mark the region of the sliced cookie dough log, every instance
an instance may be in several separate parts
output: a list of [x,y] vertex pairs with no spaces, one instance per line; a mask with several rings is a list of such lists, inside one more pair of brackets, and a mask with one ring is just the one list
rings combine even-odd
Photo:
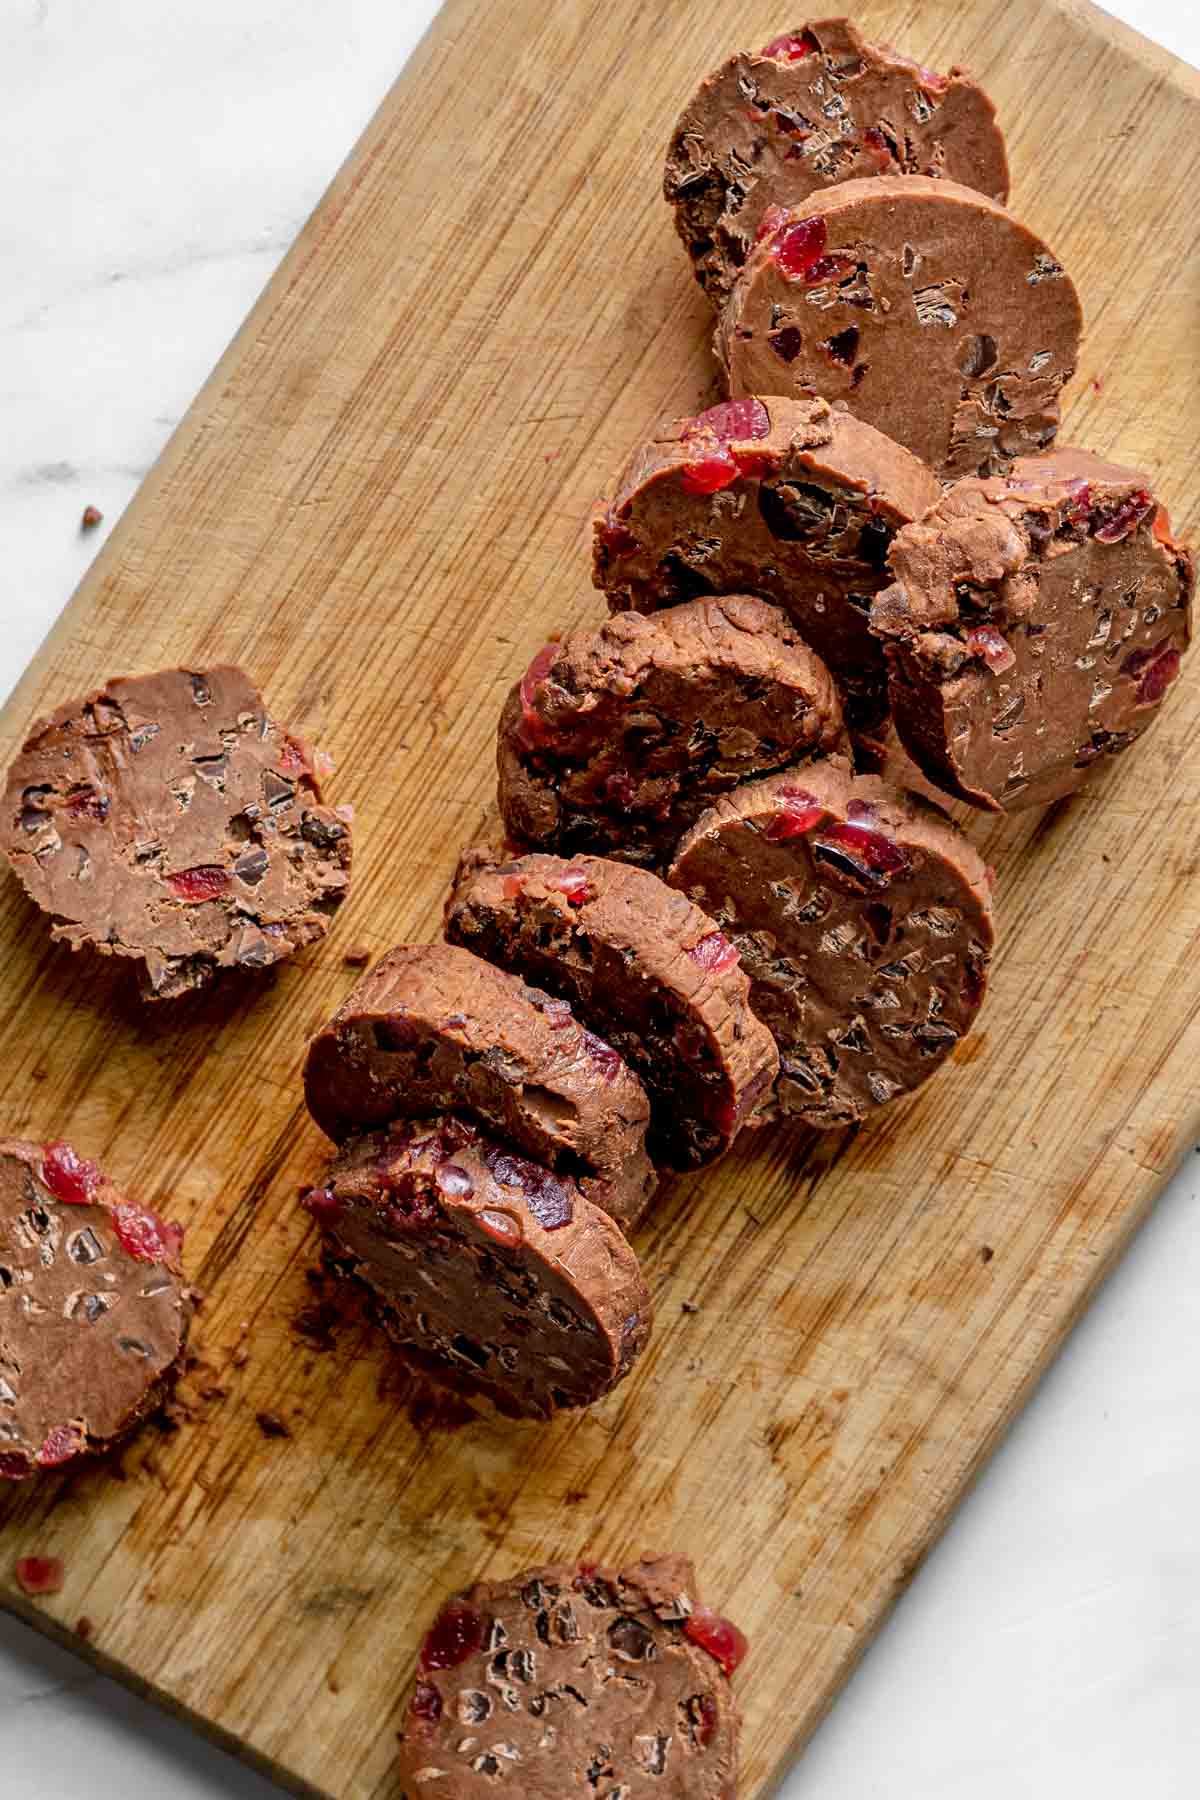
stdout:
[[633,1566],[614,1570],[591,1562],[536,1568],[505,1581],[481,1583],[448,1599],[423,1641],[401,1736],[399,1783],[402,1800],[488,1800],[503,1782],[530,1800],[736,1800],[740,1722],[729,1679],[745,1653],[746,1641],[737,1628],[699,1603],[692,1564],[680,1555],[648,1555]]
[[885,680],[882,656],[867,627],[872,598],[887,581],[886,555],[895,530],[925,512],[940,495],[939,483],[915,457],[871,427],[815,398],[787,399],[768,396],[724,403],[695,417],[668,422],[653,440],[638,447],[623,470],[610,503],[599,508],[594,526],[593,580],[606,594],[610,610],[648,613],[708,594],[756,594],[781,607],[839,682],[852,723],[874,720],[883,711]]
[[498,738],[499,805],[509,834],[516,840],[565,854],[583,850],[650,864],[668,859],[686,828],[723,792],[745,780],[829,751],[844,743],[841,705],[830,673],[781,611],[757,599],[734,596],[680,604],[648,617],[627,612],[545,647],[505,703]]
[[570,1002],[575,1013],[623,1055],[645,1084],[652,1105],[648,1146],[652,1159],[677,1169],[699,1168],[722,1154],[775,1081],[779,1063],[772,1036],[750,1010],[748,980],[739,965],[736,951],[703,912],[649,871],[601,858],[564,859],[537,854],[507,861],[484,849],[464,852],[446,911],[446,937]]
[[962,480],[923,520],[900,533],[891,553],[895,584],[877,598],[872,625],[888,646],[889,686],[898,735],[929,779],[956,796],[992,811],[1050,803],[1076,790],[1100,762],[1128,748],[1155,719],[1189,642],[1193,567],[1189,553],[1172,539],[1166,512],[1154,500],[1147,476],[1065,446],[1041,459],[1020,459],[1009,476]]
[[143,999],[174,998],[209,981],[220,968],[262,969],[324,935],[350,884],[351,834],[345,816],[324,806],[310,751],[269,718],[260,695],[245,673],[230,666],[118,678],[36,723],[7,775],[2,846],[28,895],[51,917],[53,938],[137,961]]
[[971,844],[940,811],[872,776],[853,776],[847,765],[831,761],[748,785],[718,803],[684,840],[669,877],[714,919],[737,948],[752,983],[752,1005],[776,1037],[782,1066],[775,1097],[778,1115],[824,1129],[859,1123],[884,1103],[921,1085],[969,1030],[983,997],[993,937],[989,872]]
[[612,1217],[588,1200],[575,1180],[518,1155],[464,1121],[444,1115],[425,1120],[396,1120],[384,1131],[355,1135],[345,1142],[322,1187],[307,1195],[304,1204],[319,1224],[332,1265],[358,1278],[372,1293],[387,1331],[401,1347],[486,1391],[509,1414],[547,1418],[560,1408],[586,1405],[601,1398],[625,1376],[650,1337],[652,1304],[635,1255]]
[[0,1139],[0,1479],[19,1480],[90,1454],[104,1453],[127,1437],[168,1398],[183,1359],[192,1309],[179,1263],[183,1232],[129,1199],[92,1163],[61,1141],[48,1144]]
[[733,395],[775,392],[823,395],[905,445],[945,478],[1002,471],[1016,458],[1046,448],[1058,431],[1061,389],[1076,367],[1082,320],[1075,288],[1048,246],[999,204],[959,184],[914,175],[844,183],[769,221],[721,315],[714,342]]
[[616,1051],[576,1021],[569,1006],[457,946],[435,944],[395,947],[359,982],[309,1048],[304,1077],[307,1104],[318,1125],[334,1140],[396,1118],[447,1112],[468,1113],[524,1154],[554,1171],[575,1174],[589,1198],[626,1226],[637,1221],[653,1193],[656,1179],[643,1143],[650,1110],[644,1088]]
[[719,306],[744,266],[768,208],[797,206],[818,191],[844,180],[902,174],[945,177],[1004,202],[1008,192],[1007,157],[992,102],[963,69],[955,66],[945,76],[924,68],[889,46],[868,44],[850,19],[821,19],[773,38],[761,51],[734,55],[705,79],[677,122],[666,160],[664,191],[698,280]]

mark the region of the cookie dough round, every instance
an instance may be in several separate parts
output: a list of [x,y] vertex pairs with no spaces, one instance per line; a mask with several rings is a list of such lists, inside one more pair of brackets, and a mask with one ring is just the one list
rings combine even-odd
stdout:
[[941,812],[871,776],[852,776],[847,764],[831,761],[747,785],[718,803],[683,841],[669,878],[709,914],[738,949],[752,984],[751,1004],[775,1035],[782,1065],[774,1099],[778,1115],[824,1129],[852,1125],[924,1082],[968,1031],[982,1002],[993,941],[990,875],[970,842]]
[[888,647],[892,709],[899,738],[929,779],[948,792],[987,810],[1013,810],[1055,801],[1077,789],[1100,763],[1128,748],[1156,718],[1189,642],[1194,569],[1188,552],[1172,539],[1166,513],[1153,497],[1148,476],[1066,446],[1039,459],[1020,459],[1009,476],[962,480],[923,520],[900,533],[891,551],[895,583],[876,600],[872,625]]
[[679,119],[667,155],[663,189],[698,279],[719,306],[747,260],[768,208],[796,206],[820,190],[845,180],[904,174],[945,177],[1003,202],[1008,196],[1008,169],[1004,143],[992,102],[964,70],[955,65],[946,76],[924,68],[888,45],[868,44],[852,21],[843,17],[817,20],[774,37],[760,52],[735,54],[705,79]]
[[465,852],[446,911],[446,937],[557,995],[621,1054],[640,1077],[651,1102],[651,1123],[646,1144],[653,1160],[677,1169],[699,1168],[722,1154],[774,1082],[779,1062],[771,1034],[749,1008],[749,985],[734,948],[699,909],[651,872],[601,858],[564,859],[536,854],[506,861],[485,850]]
[[714,342],[732,394],[821,394],[897,440],[945,478],[1004,471],[1017,456],[1036,453],[1051,443],[1059,426],[1061,389],[1076,367],[1083,318],[1075,289],[1058,260],[1040,239],[995,201],[954,182],[915,175],[842,183],[769,221],[720,317]]
[[71,701],[36,724],[7,774],[2,846],[29,897],[52,918],[52,937],[137,961],[143,999],[174,998],[209,981],[220,968],[262,969],[323,936],[348,890],[352,838],[347,820],[324,805],[310,750],[271,720],[251,680],[236,667],[220,666],[118,678],[84,699]]
[[651,1335],[652,1303],[634,1254],[614,1220],[587,1199],[574,1179],[525,1159],[458,1118],[395,1121],[387,1130],[348,1138],[320,1187],[303,1201],[320,1226],[331,1260],[370,1288],[387,1331],[400,1346],[489,1394],[510,1415],[548,1418],[558,1409],[586,1405],[601,1398],[626,1375]]
[[400,1118],[447,1112],[466,1113],[526,1155],[554,1170],[578,1175],[589,1198],[626,1226],[639,1219],[654,1190],[656,1177],[643,1145],[650,1107],[641,1083],[614,1049],[580,1025],[569,1006],[457,946],[434,944],[393,948],[357,985],[309,1047],[304,1074],[306,1101],[315,1121],[333,1140]]
[[734,596],[679,604],[648,617],[627,612],[545,647],[509,696],[502,716],[497,747],[499,809],[512,839],[566,855],[586,850],[651,865],[668,860],[684,831],[716,798],[739,782],[832,750],[845,742],[840,701],[828,670],[780,610],[754,598]]
[[933,476],[914,456],[876,430],[817,398],[778,398],[767,393],[716,406],[694,418],[670,421],[653,440],[636,448],[619,478],[610,504],[599,509],[594,524],[593,578],[612,610],[648,613],[705,595],[759,595],[781,608],[838,681],[852,723],[871,721],[882,714],[886,681],[882,655],[867,626],[872,598],[888,580],[886,557],[894,532],[931,507],[942,491]]
[[401,1737],[398,1776],[402,1800],[489,1800],[503,1782],[529,1800],[734,1800],[737,1791],[739,1719],[728,1676],[746,1650],[740,1631],[699,1603],[692,1563],[682,1556],[649,1556],[620,1571],[584,1563],[535,1568],[508,1580],[479,1584],[448,1599],[423,1641]]
[[87,1455],[103,1453],[130,1435],[169,1395],[183,1359],[191,1311],[179,1261],[183,1232],[129,1199],[92,1163],[61,1141],[46,1144],[0,1139],[0,1479],[20,1480]]

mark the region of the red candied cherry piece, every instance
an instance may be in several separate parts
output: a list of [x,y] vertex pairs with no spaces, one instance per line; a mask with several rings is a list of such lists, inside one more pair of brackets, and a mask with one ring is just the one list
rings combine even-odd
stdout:
[[443,1610],[426,1636],[420,1654],[420,1667],[425,1671],[457,1668],[481,1647],[484,1634],[484,1618],[478,1611],[466,1605],[452,1603]]
[[730,449],[731,443],[758,440],[770,434],[770,420],[766,409],[758,399],[750,397],[727,401],[707,410],[688,422],[683,439],[686,460],[680,482],[686,492],[698,495],[712,494],[731,484],[742,473],[757,472],[757,464],[751,462],[753,452],[738,454]]
[[230,876],[225,869],[217,865],[199,865],[166,876],[167,883],[177,899],[190,904],[203,903],[217,898],[227,890],[230,884]]
[[876,126],[868,126],[862,134],[863,147],[875,158],[881,169],[889,167],[893,159],[891,151],[883,132]]
[[54,1467],[66,1463],[82,1453],[86,1447],[86,1438],[82,1429],[76,1423],[54,1428],[49,1432],[37,1454],[37,1463],[42,1467]]
[[908,866],[908,855],[894,840],[882,833],[856,823],[847,822],[830,826],[823,834],[824,839],[851,852],[872,872],[890,874],[905,870]]
[[300,740],[289,733],[285,732],[275,766],[282,774],[292,777],[311,772],[311,756],[307,746]]
[[698,1715],[695,1733],[696,1741],[701,1748],[707,1748],[715,1735],[719,1720],[719,1711],[715,1697],[707,1693],[696,1697]]
[[563,894],[570,906],[581,906],[594,897],[586,871],[576,868],[567,868],[550,884],[554,890]]
[[636,536],[610,510],[602,516],[598,533],[604,546],[614,557],[621,558],[637,553],[642,547]]
[[778,60],[797,61],[819,50],[819,44],[810,32],[784,33],[772,39],[759,53],[761,57],[768,57]]
[[774,353],[786,363],[790,363],[796,359],[803,347],[803,334],[797,326],[788,325],[769,335],[768,342]]
[[128,1202],[122,1202],[110,1209],[114,1231],[127,1254],[137,1260],[152,1264],[177,1262],[185,1231],[178,1223],[164,1221],[153,1212]]
[[757,244],[778,230],[788,221],[789,214],[787,209],[773,203],[765,209],[756,232],[754,242]]
[[1062,508],[1063,519],[1070,524],[1081,527],[1086,525],[1091,512],[1091,490],[1089,482],[1082,479],[1073,479],[1066,484],[1070,498],[1064,504]]
[[744,1659],[748,1651],[748,1641],[742,1632],[728,1620],[706,1607],[696,1607],[686,1620],[684,1626],[685,1635],[711,1655],[727,1675],[732,1675]]
[[26,1480],[33,1474],[33,1464],[27,1455],[21,1452],[0,1454],[0,1479],[13,1480]]
[[718,492],[733,483],[739,475],[738,464],[725,446],[717,446],[712,451],[696,455],[685,465],[680,478],[683,490],[692,495],[703,496]]
[[736,965],[739,959],[739,953],[735,946],[717,930],[705,936],[688,949],[688,956],[703,969],[716,973],[722,972]]
[[1180,652],[1170,639],[1163,639],[1153,647],[1134,652],[1124,660],[1121,671],[1138,681],[1137,694],[1138,700],[1143,703],[1152,703],[1161,699],[1167,688],[1178,674],[1181,662]]
[[413,1716],[424,1721],[436,1722],[442,1717],[443,1705],[439,1689],[432,1682],[418,1681],[410,1701],[410,1711]]
[[329,1225],[335,1222],[342,1214],[342,1203],[331,1188],[311,1190],[303,1196],[301,1204],[319,1224]]
[[110,804],[108,797],[91,788],[87,788],[67,798],[66,809],[67,815],[74,819],[89,818],[96,821],[103,821],[108,815]]
[[589,1058],[598,1069],[606,1080],[611,1081],[616,1078],[622,1066],[622,1060],[619,1053],[601,1039],[586,1029],[582,1035],[585,1049]]
[[827,812],[808,791],[797,788],[780,788],[777,792],[782,804],[762,833],[769,841],[778,842],[802,835],[827,818]]
[[546,678],[558,654],[559,647],[557,642],[551,641],[544,645],[528,667],[520,682],[520,700],[522,708],[524,732],[527,740],[535,744],[540,741],[546,741],[553,735],[535,706],[536,690]]
[[15,1566],[16,1579],[25,1594],[31,1596],[52,1595],[61,1591],[64,1577],[64,1565],[60,1558],[27,1556],[17,1559]]
[[80,1158],[71,1146],[64,1141],[57,1141],[46,1146],[43,1153],[42,1180],[47,1189],[61,1204],[84,1205],[92,1202],[101,1177],[99,1166],[94,1162]]
[[1015,665],[1016,657],[1011,645],[995,627],[988,625],[982,625],[971,628],[965,635],[965,645],[970,653],[983,659],[994,673],[1002,673]]
[[842,254],[824,255],[827,239],[827,221],[823,215],[816,215],[790,224],[778,233],[772,253],[785,279],[811,285],[832,278],[850,267],[850,259]]
[[1144,490],[1138,490],[1121,502],[1111,512],[1104,514],[1099,507],[1092,510],[1089,522],[1090,531],[1097,541],[1106,544],[1116,543],[1133,533],[1155,504],[1150,494]]

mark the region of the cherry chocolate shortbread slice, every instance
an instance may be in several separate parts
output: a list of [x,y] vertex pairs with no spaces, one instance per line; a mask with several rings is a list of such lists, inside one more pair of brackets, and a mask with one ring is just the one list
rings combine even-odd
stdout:
[[699,1603],[692,1563],[677,1555],[648,1555],[630,1567],[615,1569],[588,1562],[531,1569],[510,1579],[479,1584],[448,1599],[422,1643],[401,1737],[398,1775],[401,1800],[489,1800],[499,1787],[538,1800],[737,1800],[739,1718],[729,1679],[746,1652],[746,1640],[735,1626]]
[[510,1416],[547,1418],[561,1408],[587,1405],[601,1398],[625,1376],[650,1337],[652,1305],[635,1256],[613,1218],[588,1200],[575,1180],[521,1157],[458,1117],[396,1120],[387,1129],[348,1137],[320,1185],[303,1202],[321,1228],[330,1265],[368,1287],[389,1335],[423,1364],[484,1393]]
[[611,610],[649,613],[706,595],[759,595],[782,609],[840,684],[852,724],[871,723],[883,715],[885,678],[882,656],[867,627],[872,598],[887,581],[886,556],[894,532],[926,511],[938,499],[940,485],[916,457],[870,426],[816,398],[781,398],[764,395],[727,402],[695,417],[666,423],[654,439],[636,448],[594,523],[593,580],[605,592]]
[[348,890],[352,840],[347,819],[324,805],[310,750],[271,720],[250,678],[235,667],[219,666],[119,678],[37,722],[8,772],[0,843],[27,893],[51,918],[52,937],[138,962],[143,999],[173,998],[205,983],[221,968],[262,969],[323,936]]
[[719,802],[686,836],[668,877],[708,913],[737,948],[751,983],[751,1004],[775,1035],[782,1063],[774,1101],[779,1115],[825,1129],[853,1124],[927,1080],[970,1028],[983,997],[993,940],[990,876],[973,846],[939,809],[833,760],[744,786]]
[[844,183],[764,220],[764,229],[721,315],[713,342],[732,394],[821,395],[904,444],[944,479],[1003,470],[1017,457],[1037,452],[1052,442],[1059,426],[1061,389],[1076,367],[1083,318],[1074,286],[1046,244],[996,201],[957,183],[918,176],[887,176]]
[[1190,640],[1194,570],[1188,551],[1172,539],[1166,512],[1154,499],[1147,476],[1066,447],[1036,459],[1020,459],[1008,476],[960,481],[924,518],[898,535],[890,560],[896,582],[875,601],[872,625],[887,647],[890,695],[898,735],[928,778],[950,793],[988,810],[1012,810],[1054,801],[1076,790],[1102,762],[1129,747],[1156,718]]
[[774,1082],[779,1063],[771,1033],[750,1011],[748,979],[739,966],[737,951],[702,911],[651,872],[601,858],[564,859],[537,854],[506,860],[485,849],[464,852],[446,911],[446,936],[570,1002],[574,1012],[623,1055],[645,1084],[652,1108],[648,1145],[653,1160],[678,1169],[700,1167],[722,1154]]
[[846,180],[900,174],[945,177],[1004,202],[1008,194],[1008,170],[1004,144],[991,101],[965,71],[955,65],[945,76],[923,67],[890,46],[867,43],[852,21],[842,17],[816,20],[776,36],[758,52],[733,55],[704,80],[678,120],[667,155],[663,189],[697,278],[719,306],[746,262],[769,208],[797,206],[819,191]]
[[512,839],[562,854],[584,851],[650,864],[668,860],[681,835],[719,794],[746,780],[845,745],[841,708],[831,674],[781,611],[755,598],[732,596],[671,606],[651,615],[619,613],[594,630],[578,630],[542,650],[505,704],[498,736],[499,806]]
[[476,1120],[511,1147],[554,1172],[577,1176],[588,1198],[627,1227],[638,1220],[655,1189],[655,1176],[643,1143],[650,1110],[645,1091],[616,1050],[580,1025],[567,1004],[455,945],[433,944],[393,948],[357,985],[309,1047],[304,1074],[306,1101],[316,1122],[336,1141],[395,1119],[453,1112]]
[[86,1456],[103,1453],[124,1440],[168,1398],[183,1360],[192,1308],[179,1263],[183,1231],[126,1197],[97,1167],[62,1141],[46,1144],[0,1139],[0,1479],[20,1480]]

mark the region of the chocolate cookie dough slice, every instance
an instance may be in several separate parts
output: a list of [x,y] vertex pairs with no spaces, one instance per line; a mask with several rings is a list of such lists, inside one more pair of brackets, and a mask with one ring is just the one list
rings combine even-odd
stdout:
[[923,513],[939,497],[939,484],[915,457],[871,427],[817,399],[787,399],[768,396],[735,400],[663,426],[654,440],[637,447],[619,478],[611,503],[599,509],[594,526],[593,580],[605,592],[611,610],[647,613],[704,595],[760,595],[781,608],[838,681],[853,723],[873,720],[883,712],[885,679],[881,653],[867,626],[872,598],[887,581],[886,555],[895,530]]
[[570,1002],[575,1013],[623,1055],[644,1083],[652,1107],[648,1146],[652,1159],[678,1169],[698,1168],[722,1154],[774,1081],[779,1064],[772,1036],[749,1009],[749,984],[734,948],[703,912],[651,872],[600,858],[563,859],[537,854],[499,862],[486,850],[466,851],[446,911],[447,937]]
[[751,1005],[775,1035],[782,1065],[774,1099],[778,1114],[823,1129],[859,1123],[884,1104],[923,1083],[968,1031],[982,1001],[993,940],[989,875],[973,846],[940,811],[869,776],[854,777],[846,764],[830,762],[749,784],[718,803],[683,841],[669,878],[710,914],[737,949],[752,984]]
[[1021,459],[1008,477],[960,481],[920,523],[905,528],[892,547],[895,584],[877,598],[872,625],[888,647],[892,706],[899,738],[927,776],[940,787],[986,810],[1010,810],[1049,803],[1076,790],[1100,762],[1128,748],[1155,719],[1189,644],[1194,569],[1188,552],[1172,539],[1166,512],[1155,502],[1147,476],[1066,447],[1039,459]]
[[682,1556],[649,1556],[619,1571],[588,1562],[537,1568],[505,1581],[481,1583],[448,1599],[423,1641],[401,1740],[398,1774],[402,1800],[488,1800],[505,1778],[528,1800],[736,1800],[739,1719],[729,1680],[747,1645],[738,1629],[699,1603],[692,1563]]
[[89,1454],[104,1453],[132,1433],[168,1396],[184,1355],[191,1313],[179,1261],[183,1232],[127,1198],[98,1168],[62,1141],[46,1144],[0,1139],[0,1479],[21,1480]]
[[475,1118],[513,1147],[557,1173],[577,1175],[590,1199],[626,1226],[637,1220],[654,1191],[655,1177],[643,1143],[650,1110],[644,1088],[617,1052],[577,1022],[569,1006],[457,946],[435,944],[396,947],[362,979],[309,1047],[304,1076],[307,1104],[318,1125],[337,1142],[358,1131],[398,1119],[452,1111]]
[[137,961],[143,999],[171,999],[203,984],[224,968],[261,969],[324,936],[348,889],[352,839],[346,818],[324,806],[311,753],[270,718],[259,693],[240,669],[221,666],[119,678],[37,722],[9,771],[4,802],[3,849],[31,899],[51,916],[52,937]]
[[756,599],[734,596],[680,604],[653,615],[623,614],[544,647],[505,704],[498,737],[499,806],[512,838],[567,855],[580,849],[650,864],[668,859],[683,832],[719,794],[745,780],[832,750],[845,742],[839,698],[828,670],[780,610]]
[[614,1220],[587,1199],[576,1180],[524,1158],[457,1118],[442,1116],[426,1120],[397,1120],[384,1131],[352,1136],[343,1146],[322,1187],[307,1195],[304,1203],[321,1228],[332,1262],[369,1287],[388,1333],[405,1349],[482,1389],[510,1414],[539,1417],[598,1400],[625,1376],[650,1337],[652,1305],[635,1256]]
[[849,179],[908,174],[947,178],[1004,202],[1008,191],[1008,159],[991,100],[958,65],[945,76],[924,68],[889,46],[869,44],[849,19],[820,19],[776,36],[757,53],[737,53],[706,78],[678,120],[667,155],[663,189],[698,279],[719,306],[747,260],[767,210],[798,205],[820,190]]
[[1002,471],[1016,458],[1045,448],[1058,430],[1060,391],[1076,367],[1082,321],[1076,290],[1058,260],[1038,237],[995,201],[954,182],[912,175],[843,183],[778,216],[772,213],[721,315],[714,341],[732,395],[772,392],[824,396],[899,441],[945,478]]

